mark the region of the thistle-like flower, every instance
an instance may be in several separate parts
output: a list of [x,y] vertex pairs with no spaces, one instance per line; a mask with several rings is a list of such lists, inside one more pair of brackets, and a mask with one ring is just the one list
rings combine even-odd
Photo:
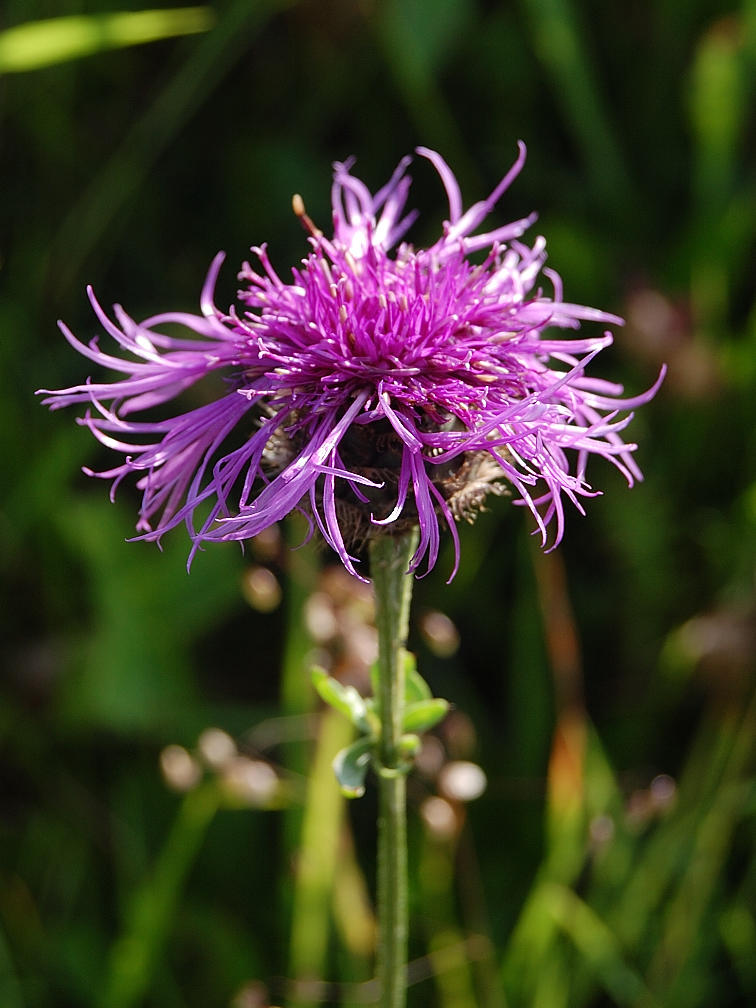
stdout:
[[[54,408],[82,402],[90,406],[81,420],[103,444],[127,455],[121,466],[94,475],[113,480],[111,497],[123,477],[137,472],[143,497],[137,529],[145,539],[159,540],[165,531],[185,521],[195,550],[204,542],[248,539],[299,507],[354,574],[355,549],[375,534],[403,533],[417,523],[422,534],[410,569],[436,563],[443,520],[458,543],[454,520],[472,517],[488,493],[513,489],[533,513],[546,545],[548,521],[556,518],[555,544],[564,534],[564,495],[582,512],[580,498],[596,494],[585,479],[588,455],[601,454],[619,468],[630,485],[642,476],[620,434],[632,417],[617,415],[652,399],[663,376],[644,395],[621,401],[622,387],[584,374],[586,365],[613,340],[610,333],[578,339],[555,338],[547,330],[577,328],[581,321],[622,324],[614,315],[564,302],[560,277],[545,268],[545,240],[539,236],[531,248],[518,241],[536,215],[482,234],[473,234],[524,165],[525,149],[521,143],[517,161],[489,198],[464,211],[458,183],[439,154],[418,148],[437,168],[449,199],[449,218],[437,243],[422,251],[401,241],[417,214],[402,215],[410,184],[405,157],[388,183],[374,196],[351,172],[352,161],[336,165],[332,194],[334,236],[329,240],[310,221],[298,196],[293,206],[310,233],[311,252],[286,284],[273,269],[264,246],[253,249],[261,267],[243,263],[238,307],[222,312],[214,305],[213,290],[224,255],[214,259],[201,296],[201,316],[171,311],[137,323],[115,305],[113,323],[88,291],[102,328],[134,359],[106,355],[95,340],[85,346],[61,323],[64,336],[84,356],[127,377],[114,383],[97,381],[50,393],[44,402]],[[225,372],[229,389],[223,397],[165,420],[134,421],[132,415],[166,403],[213,371]],[[197,336],[182,339],[160,332],[168,324],[179,324]],[[536,284],[542,271],[554,289],[549,297]],[[476,266],[467,256],[483,249],[486,258]]]

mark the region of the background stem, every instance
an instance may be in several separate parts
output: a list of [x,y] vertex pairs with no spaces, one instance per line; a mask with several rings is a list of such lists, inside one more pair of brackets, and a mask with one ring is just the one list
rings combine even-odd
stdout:
[[417,530],[403,537],[384,536],[373,541],[370,548],[371,574],[373,580],[379,641],[379,679],[377,700],[382,729],[379,751],[380,768],[384,773],[379,774],[380,798],[378,851],[378,976],[382,1008],[403,1008],[405,1003],[408,920],[406,818],[406,778],[404,774],[391,775],[400,765],[398,745],[402,730],[402,713],[404,698],[404,668],[402,650],[407,637],[412,578],[407,576],[407,568],[417,545]]
[[311,769],[301,841],[297,856],[297,868],[293,907],[290,959],[293,980],[306,982],[297,991],[293,1000],[301,1004],[313,1003],[303,991],[311,990],[306,981],[323,980],[328,951],[331,897],[336,873],[343,814],[344,798],[340,791],[332,769],[333,758],[339,750],[350,744],[354,733],[353,725],[337,711],[328,708],[321,717],[316,748]]
[[111,949],[109,966],[98,1008],[131,1008],[141,1003],[149,988],[174,923],[183,889],[207,830],[219,807],[220,793],[215,781],[208,781],[188,792],[182,802],[171,830],[156,863],[152,877],[145,880],[133,896],[123,932]]

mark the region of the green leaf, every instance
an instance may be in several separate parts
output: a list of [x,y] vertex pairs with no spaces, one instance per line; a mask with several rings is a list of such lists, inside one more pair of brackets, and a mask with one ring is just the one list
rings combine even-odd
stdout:
[[445,717],[449,710],[450,706],[449,702],[441,698],[433,698],[420,701],[409,705],[405,708],[403,720],[403,730],[420,734],[431,728]]
[[322,669],[314,666],[311,673],[312,682],[321,699],[342,714],[361,731],[370,733],[370,726],[367,720],[365,701],[353,686],[344,686]]
[[415,657],[412,653],[405,651],[405,704],[412,704],[421,701],[432,699],[432,693],[429,686],[417,671]]
[[[415,655],[409,651],[403,650],[405,681],[405,703],[412,703],[431,698],[432,693],[426,682],[417,672]],[[379,667],[377,662],[371,666],[370,673],[371,682],[374,696],[378,696],[379,688]]]
[[20,72],[33,70],[83,57],[101,51],[144,43],[161,39],[207,31],[213,25],[214,15],[209,6],[193,7],[87,16],[70,16],[30,22],[0,32],[0,73]]
[[364,781],[370,761],[371,753],[374,744],[371,738],[363,737],[338,753],[334,759],[332,766],[343,794],[349,798],[361,797],[365,792]]

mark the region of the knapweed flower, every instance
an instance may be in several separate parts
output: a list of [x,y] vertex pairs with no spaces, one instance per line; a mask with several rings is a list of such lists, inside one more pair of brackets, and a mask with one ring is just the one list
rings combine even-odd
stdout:
[[[352,161],[336,165],[332,194],[334,235],[328,240],[310,221],[298,196],[293,207],[310,231],[311,251],[286,284],[273,269],[264,246],[253,249],[260,266],[242,265],[239,305],[220,312],[212,297],[223,254],[212,263],[201,297],[201,315],[170,311],[138,323],[115,305],[116,326],[88,292],[100,324],[130,357],[110,356],[94,340],[85,346],[61,323],[68,342],[95,363],[127,375],[116,382],[94,381],[48,394],[52,409],[83,402],[90,406],[81,420],[102,443],[127,456],[118,467],[95,475],[114,480],[111,495],[124,477],[137,472],[143,497],[137,528],[145,539],[159,540],[165,531],[185,521],[195,550],[205,542],[249,539],[296,508],[304,510],[352,573],[355,548],[375,534],[397,534],[419,524],[420,540],[411,568],[436,562],[442,521],[456,539],[455,520],[473,515],[487,493],[513,489],[533,513],[546,543],[546,525],[555,517],[557,543],[564,529],[563,496],[582,510],[580,498],[595,494],[586,480],[586,461],[594,453],[616,464],[630,484],[642,477],[620,433],[632,417],[617,415],[652,398],[659,384],[637,398],[620,400],[621,386],[585,376],[586,365],[613,340],[610,333],[576,339],[555,338],[554,329],[577,329],[581,321],[622,324],[614,315],[564,302],[560,278],[545,267],[545,239],[538,237],[532,248],[518,241],[536,215],[481,234],[474,234],[524,164],[523,144],[517,161],[489,198],[464,211],[457,181],[439,154],[418,148],[436,167],[449,197],[449,218],[437,243],[424,250],[400,242],[417,215],[402,216],[410,184],[405,157],[388,183],[374,196],[351,172]],[[225,373],[228,391],[218,399],[168,419],[133,420],[132,415],[159,407],[216,370]],[[163,327],[179,324],[189,331],[186,339],[163,333]],[[537,285],[541,271],[550,281],[551,295]]]

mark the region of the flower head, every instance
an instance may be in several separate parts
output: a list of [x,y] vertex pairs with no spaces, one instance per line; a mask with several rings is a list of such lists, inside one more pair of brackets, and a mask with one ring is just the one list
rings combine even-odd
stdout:
[[[611,333],[575,339],[556,338],[549,330],[578,328],[581,321],[623,324],[614,315],[564,302],[560,277],[545,268],[545,239],[538,237],[532,248],[518,241],[536,215],[482,234],[474,234],[525,162],[522,143],[517,161],[489,198],[464,211],[457,181],[438,153],[418,148],[436,166],[449,198],[449,218],[437,243],[422,251],[400,241],[417,215],[403,213],[410,183],[407,157],[375,196],[351,173],[352,161],[336,165],[332,194],[334,235],[328,240],[310,221],[298,196],[293,206],[310,231],[311,252],[286,284],[273,269],[264,246],[253,249],[260,266],[242,265],[240,305],[222,313],[213,302],[213,289],[224,255],[215,258],[201,296],[201,316],[171,311],[137,323],[116,305],[112,322],[89,291],[94,311],[106,331],[130,357],[106,355],[95,340],[85,346],[61,323],[63,334],[81,354],[127,376],[117,382],[92,382],[48,394],[52,409],[79,402],[90,405],[81,422],[103,443],[127,456],[118,467],[95,475],[114,480],[111,494],[125,476],[137,472],[143,496],[138,526],[143,538],[158,539],[168,529],[185,521],[196,551],[204,541],[247,540],[298,507],[304,509],[353,574],[353,547],[373,534],[403,531],[417,523],[422,534],[411,568],[436,562],[442,521],[456,538],[455,519],[471,516],[487,492],[513,488],[533,513],[546,543],[546,525],[555,517],[557,543],[564,529],[563,496],[582,510],[580,499],[595,493],[585,479],[588,455],[602,455],[618,467],[630,485],[642,476],[620,434],[632,417],[617,414],[651,399],[660,384],[634,399],[618,400],[622,387],[584,375],[586,366],[612,339]],[[221,398],[166,420],[133,421],[133,415],[168,402],[211,372],[221,370],[227,374],[228,390]],[[178,323],[195,335],[185,338],[165,335],[160,329]],[[549,297],[537,285],[541,271],[554,289]],[[475,251],[486,255],[478,265],[467,259]]]

